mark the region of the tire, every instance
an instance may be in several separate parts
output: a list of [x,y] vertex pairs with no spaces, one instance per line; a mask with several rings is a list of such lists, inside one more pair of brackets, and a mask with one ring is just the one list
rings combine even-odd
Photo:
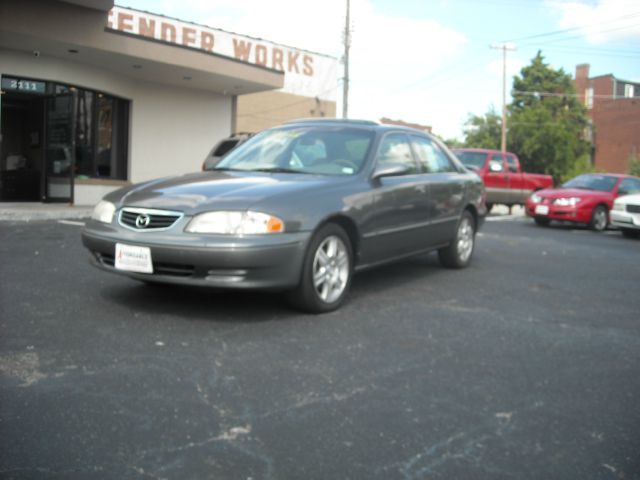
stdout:
[[621,231],[624,237],[629,238],[634,238],[632,239],[640,238],[640,230],[624,228],[622,228]]
[[473,215],[466,209],[462,214],[457,227],[455,238],[449,246],[438,250],[438,254],[441,264],[448,268],[454,268],[458,269],[466,267],[470,263],[475,244],[476,225]]
[[604,231],[607,227],[608,223],[608,212],[607,208],[603,205],[597,205],[592,212],[591,219],[589,225],[590,228],[595,231],[600,232]]
[[351,243],[345,231],[338,225],[330,223],[321,227],[312,238],[305,255],[300,283],[294,290],[288,293],[288,300],[294,307],[309,313],[323,313],[335,310],[343,304],[349,290],[353,273],[353,255]]
[[539,217],[534,217],[534,219],[535,223],[539,226],[543,226],[544,227],[549,226],[550,222],[551,221],[547,218]]
[[494,205],[493,203],[486,203],[487,213],[487,214],[490,213]]

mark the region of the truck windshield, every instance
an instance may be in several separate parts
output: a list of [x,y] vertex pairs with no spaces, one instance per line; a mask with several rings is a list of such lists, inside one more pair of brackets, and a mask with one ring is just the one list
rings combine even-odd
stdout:
[[455,151],[455,154],[466,167],[470,167],[477,170],[483,168],[486,160],[487,154],[483,152]]

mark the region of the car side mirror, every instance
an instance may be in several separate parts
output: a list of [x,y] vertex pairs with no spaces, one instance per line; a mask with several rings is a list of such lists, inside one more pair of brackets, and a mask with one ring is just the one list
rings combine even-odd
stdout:
[[377,179],[384,177],[395,176],[400,176],[409,174],[410,170],[408,166],[403,164],[395,163],[389,164],[377,167],[374,172],[372,178]]

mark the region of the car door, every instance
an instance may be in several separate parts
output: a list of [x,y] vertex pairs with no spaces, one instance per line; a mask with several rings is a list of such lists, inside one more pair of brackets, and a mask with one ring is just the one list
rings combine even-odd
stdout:
[[523,174],[520,171],[516,157],[512,154],[506,154],[506,160],[507,174],[509,178],[508,187],[510,191],[508,203],[514,203],[512,204],[522,203],[531,192],[525,189]]
[[429,193],[428,186],[423,180],[411,150],[408,136],[403,133],[388,133],[381,139],[375,160],[375,171],[395,166],[404,166],[406,171],[404,174],[375,178],[375,172],[371,182],[374,199],[367,216],[367,220],[363,226],[362,263],[369,264],[404,255],[415,251],[424,245],[424,232],[429,222]]
[[465,185],[464,178],[442,148],[433,140],[425,136],[413,135],[411,139],[411,145],[418,161],[423,180],[428,186],[429,194],[429,213],[430,223],[428,229],[424,234],[423,242],[430,247],[434,247],[447,243],[453,238],[464,203]]
[[488,165],[487,172],[484,179],[487,193],[487,203],[509,203],[510,197],[510,183],[508,171],[506,167],[504,159],[501,153],[496,152],[491,154]]

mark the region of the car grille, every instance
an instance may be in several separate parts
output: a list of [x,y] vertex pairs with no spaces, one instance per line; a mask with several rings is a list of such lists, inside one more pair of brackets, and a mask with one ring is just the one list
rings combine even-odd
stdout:
[[167,229],[174,225],[184,215],[180,212],[146,209],[140,208],[124,208],[120,211],[119,222],[122,226],[138,231],[155,231]]
[[[195,272],[195,267],[192,265],[188,265],[153,262],[153,274],[183,277],[193,276]],[[115,268],[115,256],[111,254],[107,254],[99,252],[94,252],[97,261],[104,266]]]
[[640,213],[640,205],[633,205],[627,204],[626,206],[626,210],[631,213]]

